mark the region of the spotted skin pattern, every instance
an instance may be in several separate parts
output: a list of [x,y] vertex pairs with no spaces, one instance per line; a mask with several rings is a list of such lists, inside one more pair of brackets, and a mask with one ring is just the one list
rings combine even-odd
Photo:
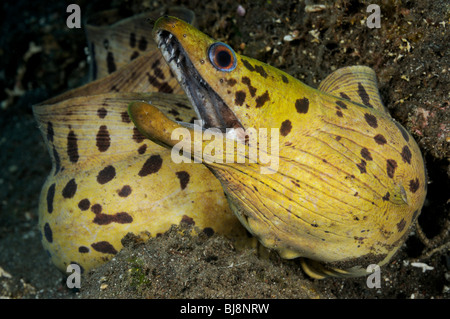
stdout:
[[[417,144],[407,131],[390,117],[382,103],[378,92],[375,73],[371,68],[359,66],[342,68],[334,72],[321,83],[318,89],[314,89],[283,72],[251,58],[236,54],[236,68],[228,73],[215,68],[206,55],[207,49],[215,41],[188,24],[171,17],[162,17],[155,25],[153,33],[157,38],[162,31],[171,33],[183,49],[198,74],[231,110],[244,128],[279,128],[279,168],[275,174],[260,174],[261,163],[205,163],[221,182],[232,209],[246,228],[265,246],[277,250],[283,258],[305,257],[302,261],[303,269],[314,278],[322,278],[327,275],[346,276],[363,276],[369,264],[383,265],[388,261],[405,240],[422,207],[425,198],[427,182],[423,159]],[[144,103],[130,105],[130,116],[144,134],[171,146],[177,143],[162,132],[162,128],[177,128],[175,124]],[[202,146],[209,145],[206,138]],[[187,81],[196,79],[187,77]]]
[[[123,238],[130,232],[144,239],[166,232],[171,225],[187,221],[208,235],[219,233],[236,240],[248,237],[245,230],[230,210],[220,184],[206,167],[198,164],[173,164],[170,151],[146,139],[134,126],[127,112],[128,103],[141,100],[151,101],[174,120],[190,121],[196,117],[186,96],[166,93],[182,92],[159,53],[149,51],[120,68],[116,65],[115,72],[87,85],[46,101],[33,107],[34,114],[52,160],[53,167],[42,189],[39,204],[39,228],[41,232],[43,246],[58,269],[65,273],[69,264],[79,264],[83,273],[109,260],[121,250]],[[130,50],[144,49],[144,42],[153,43],[147,22],[146,32],[137,32],[135,24],[129,21],[130,31]],[[114,57],[124,54],[124,48],[117,52],[113,50],[114,43],[111,39],[108,48]],[[98,53],[96,64],[104,62]],[[127,28],[122,25],[120,30],[126,35]]]

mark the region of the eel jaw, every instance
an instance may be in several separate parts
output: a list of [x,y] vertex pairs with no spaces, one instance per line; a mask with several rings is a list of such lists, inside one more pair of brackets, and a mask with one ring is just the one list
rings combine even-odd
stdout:
[[172,70],[181,86],[192,103],[197,114],[203,121],[204,128],[219,128],[224,134],[227,128],[232,129],[231,138],[239,127],[242,131],[244,128],[231,110],[221,98],[208,84],[197,71],[180,43],[174,35],[168,31],[161,30],[156,33],[156,40],[164,58]]

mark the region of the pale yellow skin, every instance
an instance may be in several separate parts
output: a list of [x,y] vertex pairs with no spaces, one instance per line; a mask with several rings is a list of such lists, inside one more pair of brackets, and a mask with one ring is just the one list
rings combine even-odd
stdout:
[[[158,51],[139,52],[141,56],[129,62],[137,47],[124,47],[130,42],[129,34],[134,33],[137,41],[145,36],[151,50],[151,40],[149,26],[145,18],[141,24],[128,20],[105,30],[96,35],[95,47],[102,46],[104,39],[109,39],[108,51],[114,54],[117,71],[107,76],[106,55],[97,50],[98,73],[106,77],[34,106],[34,114],[52,160],[53,167],[42,189],[39,205],[39,229],[42,234],[43,246],[58,269],[65,273],[68,265],[74,263],[81,266],[82,271],[87,271],[108,261],[122,249],[122,239],[130,232],[144,239],[156,236],[168,230],[171,225],[183,222],[194,225],[207,234],[218,233],[227,236],[236,242],[248,239],[247,233],[230,209],[220,184],[206,167],[196,164],[176,164],[171,161],[170,151],[144,138],[136,129],[127,114],[127,105],[134,101],[151,101],[174,119],[190,122],[196,116],[185,96],[176,94],[182,92]],[[118,57],[126,54],[128,64]],[[147,26],[147,30],[141,30],[137,26]],[[146,94],[129,92],[156,92]]]
[[[183,21],[170,17],[163,17],[156,22],[153,33],[156,38],[161,30],[169,31],[178,41],[200,76],[217,94],[245,128],[275,128],[279,130],[279,170],[274,174],[261,174],[262,163],[205,163],[220,181],[233,211],[246,228],[266,247],[277,250],[283,258],[307,257],[302,264],[306,272],[316,278],[332,275],[362,276],[366,274],[366,267],[370,264],[384,265],[405,240],[422,207],[426,194],[426,174],[421,153],[416,143],[409,133],[389,116],[380,99],[373,70],[366,67],[349,67],[338,70],[325,79],[318,89],[313,89],[283,72],[256,60],[236,54],[236,68],[230,72],[224,72],[214,67],[207,56],[208,48],[215,41]],[[130,116],[143,134],[168,146],[189,144],[171,137],[172,130],[181,126],[169,120],[155,108],[145,103],[136,103],[130,106]],[[210,141],[204,139],[202,147],[206,147]],[[198,159],[199,154],[191,154]]]

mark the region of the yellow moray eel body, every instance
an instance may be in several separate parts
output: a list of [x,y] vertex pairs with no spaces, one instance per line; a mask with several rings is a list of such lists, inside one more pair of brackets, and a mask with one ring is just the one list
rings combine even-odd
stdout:
[[[220,181],[233,211],[242,223],[264,246],[277,250],[283,258],[305,257],[302,262],[304,270],[313,277],[322,278],[327,275],[348,276],[366,275],[366,267],[371,264],[383,265],[388,261],[405,240],[423,205],[427,186],[424,164],[419,148],[410,134],[390,117],[380,99],[373,70],[367,67],[357,66],[340,69],[328,76],[316,90],[276,68],[236,53],[227,45],[213,40],[187,23],[172,17],[162,17],[154,24],[153,35],[165,58],[200,117],[204,120],[205,128],[218,128],[225,133],[225,128],[267,130],[269,136],[278,136],[279,153],[277,170],[269,174],[261,173],[262,162],[231,163],[212,161],[205,155],[211,136],[204,136],[199,145],[204,154],[194,151],[199,144],[191,143],[192,157],[203,161]],[[129,106],[130,117],[143,134],[163,145],[188,147],[191,142],[172,137],[173,130],[183,126],[170,120],[154,107],[145,103],[134,103]],[[247,158],[252,150],[264,151],[266,147],[236,135],[237,143],[245,144]],[[230,155],[224,146],[224,155]]]
[[[184,95],[175,94],[182,92],[150,36],[151,28],[147,21],[148,15],[143,14],[106,27],[88,26],[88,42],[95,54],[96,75],[100,79],[34,106],[33,111],[52,160],[53,167],[42,189],[39,204],[39,228],[42,234],[43,246],[58,269],[65,273],[69,264],[78,264],[83,272],[107,262],[123,248],[122,240],[129,232],[144,239],[166,232],[172,224],[186,223],[193,224],[208,235],[218,233],[233,239],[248,239],[247,233],[230,209],[220,184],[210,171],[204,166],[195,164],[176,164],[171,161],[171,151],[153,143],[140,134],[128,116],[127,107],[132,101],[150,101],[174,119],[190,122],[196,115]],[[104,47],[103,54],[99,47]]]

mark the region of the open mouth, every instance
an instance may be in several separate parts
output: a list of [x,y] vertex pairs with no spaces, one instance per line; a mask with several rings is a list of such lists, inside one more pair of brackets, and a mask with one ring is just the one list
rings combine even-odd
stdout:
[[193,65],[182,46],[175,36],[166,30],[162,30],[157,33],[156,38],[159,47],[165,59],[174,73],[178,81],[193,105],[198,115],[203,121],[203,128],[219,128],[224,134],[227,128],[232,129],[243,128],[239,121],[230,109],[220,97],[208,84],[200,75]]

